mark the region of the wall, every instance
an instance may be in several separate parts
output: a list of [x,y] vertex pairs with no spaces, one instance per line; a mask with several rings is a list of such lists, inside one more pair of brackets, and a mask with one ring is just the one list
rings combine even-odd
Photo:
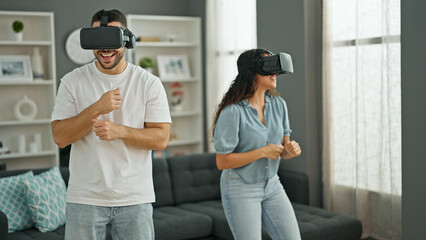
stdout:
[[310,205],[322,206],[321,153],[321,44],[321,1],[307,0],[303,1],[291,0],[270,0],[268,1],[257,1],[257,12],[258,46],[276,52],[282,51],[289,53],[292,57],[294,68],[294,74],[282,75],[278,76],[278,84],[277,89],[288,104],[291,127],[293,131],[291,138],[299,142],[302,149],[302,155],[297,158],[284,162],[285,168],[307,173],[309,177],[310,191]]
[[17,1],[0,1],[0,10],[23,11],[43,11],[54,12],[55,24],[55,29],[57,78],[58,80],[68,72],[79,66],[69,60],[65,51],[65,42],[68,35],[77,28],[86,27],[90,26],[92,15],[100,9],[110,9],[117,8],[125,14],[137,14],[164,15],[187,16],[187,0],[182,1],[168,0],[120,0],[122,1],[112,0],[97,1],[79,0],[66,1],[60,0],[19,0]]
[[413,240],[426,239],[426,230],[425,226],[426,212],[426,188],[424,185],[426,182],[426,149],[425,145],[426,127],[426,53],[425,49],[426,37],[426,33],[425,28],[420,25],[426,21],[426,2],[422,0],[413,0],[411,1],[401,1],[401,41],[402,99],[402,210],[402,228],[404,240]]

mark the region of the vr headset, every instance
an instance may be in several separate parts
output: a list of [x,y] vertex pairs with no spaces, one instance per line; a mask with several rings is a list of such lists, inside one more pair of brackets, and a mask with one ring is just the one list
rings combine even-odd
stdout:
[[281,52],[280,53],[261,58],[257,62],[242,66],[238,66],[238,71],[240,72],[247,69],[254,69],[257,73],[261,75],[265,75],[284,74],[293,73],[293,67],[291,55]]
[[118,49],[124,47],[129,49],[134,48],[136,40],[132,32],[128,29],[124,29],[120,27],[111,26],[107,26],[108,23],[109,11],[102,11],[100,27],[82,28],[80,31],[80,44],[83,49]]

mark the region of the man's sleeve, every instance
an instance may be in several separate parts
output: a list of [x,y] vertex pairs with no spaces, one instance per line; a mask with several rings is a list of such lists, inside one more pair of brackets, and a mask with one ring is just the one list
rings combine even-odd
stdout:
[[59,87],[54,108],[51,117],[51,122],[57,120],[61,120],[73,117],[77,115],[78,115],[76,104],[75,100],[72,94],[69,90],[69,87],[62,81]]

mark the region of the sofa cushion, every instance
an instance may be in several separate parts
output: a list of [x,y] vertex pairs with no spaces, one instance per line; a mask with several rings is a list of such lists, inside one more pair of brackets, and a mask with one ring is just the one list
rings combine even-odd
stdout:
[[195,239],[211,236],[213,231],[213,220],[209,216],[202,214],[194,212],[187,211],[176,207],[159,207],[154,209],[153,215],[155,234],[155,240],[172,240]]
[[[213,232],[216,239],[230,240],[234,239],[226,218],[221,201],[219,200],[212,201],[207,201],[195,203],[188,203],[177,206],[184,209],[190,211],[202,213],[208,215],[213,218],[214,222],[214,227]],[[269,240],[271,239],[264,228],[262,228],[262,240]]]
[[171,181],[169,173],[169,169],[166,159],[154,158],[153,161],[153,178],[156,200],[153,204],[153,207],[158,207],[170,205],[174,205],[174,201],[173,197]]
[[175,202],[177,204],[210,200],[220,200],[220,179],[221,171],[218,170],[216,166],[215,154],[207,153],[202,154],[197,154],[180,156],[168,157],[167,161],[170,167],[173,190]]
[[65,229],[65,225],[64,225],[53,231],[44,233],[40,232],[38,229],[34,228],[12,233],[9,234],[9,240],[41,240],[39,239],[48,240],[64,240]]
[[0,210],[4,212],[7,216],[8,220],[8,231],[11,232],[17,231],[29,228],[35,225],[31,217],[30,209],[25,195],[23,182],[21,181],[29,179],[33,177],[33,173],[30,171],[16,176],[1,178],[0,181]]
[[[25,172],[32,171],[33,173],[33,175],[37,175],[48,170],[50,170],[46,168],[42,168],[44,169],[30,169],[26,170],[24,169],[18,170],[14,170],[0,171],[0,178],[2,178],[10,176],[14,176],[25,173]],[[66,185],[67,186],[69,178],[69,168],[67,167],[60,167],[60,171],[63,179]]]
[[361,238],[362,230],[362,226],[360,221],[353,217],[347,216],[330,211],[324,209],[301,204],[293,203],[294,208],[303,240],[358,240]]
[[213,231],[215,236],[224,239],[232,239],[232,233],[227,222],[226,218],[221,201],[219,200],[215,200],[211,201],[206,201],[195,203],[189,203],[178,205],[178,207],[185,209],[189,211],[201,213],[205,214],[211,217],[214,221],[214,227]]
[[[361,222],[357,219],[352,217],[339,214],[319,208],[301,204],[293,203],[301,234],[303,240],[360,240],[362,232]],[[177,207],[190,211],[202,213],[208,215],[214,219],[214,235],[220,239],[227,239],[232,240],[233,238],[229,227],[220,201],[205,201],[203,202],[182,204]],[[271,240],[265,229],[262,229],[262,240]]]
[[66,187],[58,167],[55,167],[49,170],[31,178],[26,179],[22,181],[30,210],[32,218],[35,224],[36,228],[43,232],[52,231],[64,224],[65,224],[65,211],[66,203],[65,199],[66,191]]
[[287,195],[291,202],[295,202],[304,204],[309,205],[309,187],[308,178],[305,173],[291,171],[285,169],[284,165],[285,161],[282,161],[279,170],[278,168],[278,173],[281,182],[285,190]]

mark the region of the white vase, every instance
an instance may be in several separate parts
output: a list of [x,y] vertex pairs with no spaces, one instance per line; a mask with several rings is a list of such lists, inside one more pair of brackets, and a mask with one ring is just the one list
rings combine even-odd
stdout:
[[31,56],[31,62],[33,77],[35,79],[44,79],[44,73],[43,62],[42,57],[40,53],[40,49],[39,47],[35,47]]
[[15,37],[16,41],[21,42],[23,37],[23,33],[21,32],[17,33],[15,33]]
[[26,151],[26,138],[25,134],[20,134],[18,137],[18,149],[19,153],[25,153]]
[[145,67],[144,69],[149,72],[152,73],[153,73],[153,68],[151,67]]
[[35,119],[35,118],[37,114],[37,107],[34,101],[30,99],[25,95],[22,99],[17,102],[14,107],[14,114],[16,119],[22,121],[27,121]]
[[177,105],[172,105],[171,109],[173,113],[174,112],[179,112],[183,110],[183,108],[182,104],[175,104]]

